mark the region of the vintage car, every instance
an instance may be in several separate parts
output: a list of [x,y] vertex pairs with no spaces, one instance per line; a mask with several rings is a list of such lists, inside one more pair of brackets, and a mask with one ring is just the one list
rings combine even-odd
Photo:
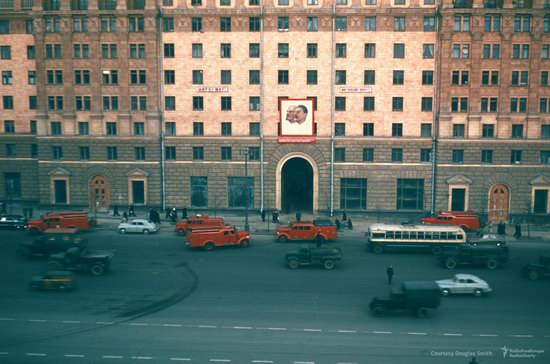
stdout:
[[375,316],[381,316],[391,312],[402,312],[409,311],[416,314],[419,318],[425,318],[431,315],[440,305],[441,300],[439,286],[433,281],[407,281],[402,283],[401,289],[391,289],[389,297],[374,297],[368,307]]
[[3,229],[26,230],[27,226],[27,220],[21,215],[0,215],[0,228]]
[[118,225],[117,230],[120,234],[131,233],[141,233],[146,235],[152,233],[157,232],[161,227],[149,220],[143,219],[135,219],[129,222],[123,222]]
[[57,290],[66,291],[75,289],[74,277],[73,273],[68,271],[50,271],[45,274],[41,276],[36,276],[32,277],[29,286],[31,289],[42,290]]
[[522,269],[522,275],[527,278],[533,281],[539,280],[543,277],[550,277],[550,257],[540,255],[538,263],[527,263]]
[[456,274],[453,278],[444,280],[440,280],[436,281],[441,290],[441,294],[445,296],[453,294],[472,294],[478,297],[489,293],[493,291],[487,282],[474,275],[466,274]]
[[341,260],[343,255],[340,248],[326,244],[311,244],[302,246],[297,250],[289,250],[286,254],[286,261],[289,268],[294,269],[298,268],[301,265],[322,265],[325,269],[330,270],[335,267],[335,262]]
[[47,230],[31,243],[24,242],[20,244],[17,253],[18,257],[24,260],[36,257],[46,257],[53,254],[65,251],[70,248],[75,247],[85,250],[88,244],[88,240],[80,235],[77,229],[51,228]]
[[290,222],[288,226],[284,227],[277,227],[275,236],[276,240],[282,243],[293,240],[297,240],[301,241],[306,240],[312,240],[320,242],[325,242],[329,240],[337,238],[336,226],[332,225],[327,225],[326,220],[315,220],[313,221]]

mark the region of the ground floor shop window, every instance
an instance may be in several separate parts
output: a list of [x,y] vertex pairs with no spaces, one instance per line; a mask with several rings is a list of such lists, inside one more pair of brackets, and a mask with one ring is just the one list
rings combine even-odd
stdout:
[[[247,203],[249,208],[254,206],[254,177],[228,177],[228,186],[227,190],[228,196],[228,208],[245,208]],[[247,195],[246,191],[248,191],[248,199]]]
[[534,189],[533,213],[543,214],[547,214],[548,212],[548,194],[549,190],[547,189],[536,189],[535,191]]
[[197,207],[208,208],[208,177],[196,176],[198,177],[190,177],[190,183],[191,205],[193,207]]
[[346,210],[358,210],[363,209],[364,211],[367,207],[367,179],[359,178],[340,178],[340,208]]
[[397,179],[397,210],[422,210],[424,206],[424,179]]
[[21,198],[21,178],[20,173],[5,173],[4,176],[5,187],[6,199],[17,199]]

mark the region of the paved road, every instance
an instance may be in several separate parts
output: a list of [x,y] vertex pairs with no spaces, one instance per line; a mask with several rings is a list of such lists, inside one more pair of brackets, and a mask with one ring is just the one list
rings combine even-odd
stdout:
[[[280,245],[268,237],[257,237],[249,249],[228,248],[207,252],[185,249],[182,239],[166,232],[148,237],[133,235],[122,236],[110,231],[99,231],[88,234],[91,249],[117,249],[111,274],[104,277],[78,276],[79,289],[73,293],[29,292],[25,286],[30,276],[43,270],[45,262],[40,260],[23,262],[17,260],[14,253],[18,242],[29,237],[23,233],[1,232],[0,259],[4,285],[0,303],[0,362],[13,363],[131,362],[254,363],[467,363],[472,354],[478,355],[478,363],[547,363],[550,359],[550,341],[549,282],[528,282],[519,276],[520,266],[542,254],[550,254],[550,247],[546,244],[517,243],[511,245],[512,259],[506,267],[495,271],[475,268],[460,269],[480,276],[491,283],[495,293],[488,297],[446,297],[436,315],[426,321],[407,314],[379,318],[369,315],[367,304],[374,295],[387,295],[389,287],[385,280],[385,266],[392,264],[396,271],[394,287],[403,279],[440,279],[450,277],[453,273],[440,267],[433,256],[420,254],[384,254],[379,256],[365,252],[363,242],[355,238],[342,238],[338,242],[345,254],[344,260],[333,272],[312,266],[290,271],[284,264],[283,256],[286,249],[297,244]],[[537,355],[533,358],[504,358],[502,347],[523,352],[511,352],[507,355]]]

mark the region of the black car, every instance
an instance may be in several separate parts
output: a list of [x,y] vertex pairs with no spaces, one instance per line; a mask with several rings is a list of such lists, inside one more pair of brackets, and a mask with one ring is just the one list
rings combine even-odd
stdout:
[[489,269],[496,269],[501,264],[507,262],[509,255],[509,249],[507,245],[487,244],[473,244],[469,243],[458,246],[457,248],[445,249],[439,256],[440,262],[448,269],[454,269],[459,265],[476,265],[481,266],[485,265]]
[[0,215],[0,228],[4,229],[25,230],[26,230],[27,226],[27,220],[21,215]]

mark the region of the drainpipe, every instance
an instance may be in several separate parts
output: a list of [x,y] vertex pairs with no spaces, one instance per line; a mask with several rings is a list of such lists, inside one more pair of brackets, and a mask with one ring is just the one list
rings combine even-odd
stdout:
[[166,210],[166,196],[165,173],[165,147],[164,122],[164,84],[163,69],[162,24],[162,8],[159,8],[157,25],[159,62],[159,80],[158,84],[160,85],[159,96],[160,100],[159,115],[160,146],[160,165],[161,193],[162,211]]
[[334,83],[335,65],[335,19],[336,5],[334,2],[332,12],[332,21],[331,44],[331,150],[330,183],[330,216],[332,217],[334,214],[334,150],[335,146],[334,135],[335,103],[335,87]]
[[263,1],[260,1],[260,45],[260,101],[261,99],[260,108],[260,211],[264,211],[264,142],[264,135],[263,131],[264,115],[264,81],[263,83],[264,75],[263,76],[264,68],[264,59],[263,55],[264,41],[264,26],[263,28],[264,12]]
[[436,210],[436,191],[437,169],[437,152],[439,128],[439,111],[440,89],[439,85],[440,79],[439,75],[440,73],[440,62],[439,60],[440,56],[439,52],[441,31],[441,13],[438,6],[435,10],[436,30],[435,48],[434,51],[435,57],[434,87],[433,93],[434,97],[434,103],[433,124],[434,128],[432,138],[432,166],[431,211],[432,216]]

